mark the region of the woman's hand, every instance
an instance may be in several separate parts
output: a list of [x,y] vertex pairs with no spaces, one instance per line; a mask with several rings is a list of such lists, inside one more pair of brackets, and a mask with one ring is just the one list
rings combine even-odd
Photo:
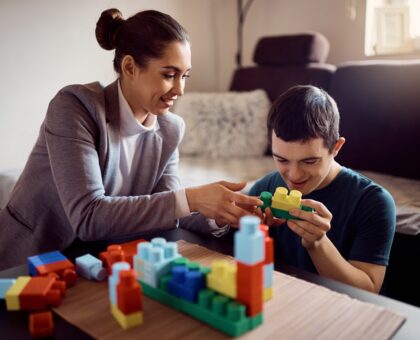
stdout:
[[234,183],[223,181],[185,189],[190,211],[195,211],[207,217],[216,220],[218,224],[230,224],[234,225],[238,224],[239,218],[245,215],[250,215],[252,211],[255,211],[256,207],[262,204],[259,198],[255,197],[251,197],[238,192],[245,187],[246,183]]
[[332,214],[322,203],[312,200],[306,199],[301,201],[301,204],[312,208],[317,212],[310,212],[295,208],[289,211],[290,214],[301,219],[302,220],[289,220],[287,223],[290,229],[300,236],[302,244],[307,250],[317,246],[324,238],[324,237],[331,227]]

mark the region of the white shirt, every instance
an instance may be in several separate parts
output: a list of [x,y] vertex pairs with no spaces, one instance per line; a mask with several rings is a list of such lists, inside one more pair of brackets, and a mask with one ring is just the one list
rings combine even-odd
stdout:
[[[130,196],[132,184],[139,165],[140,154],[138,150],[145,133],[155,132],[158,127],[157,117],[153,114],[149,114],[143,124],[140,124],[135,117],[132,110],[124,96],[121,89],[120,82],[118,82],[118,91],[120,118],[120,161],[114,188],[111,194],[113,196]],[[186,196],[185,189],[174,190],[176,203],[175,214],[176,219],[190,215],[190,210]]]

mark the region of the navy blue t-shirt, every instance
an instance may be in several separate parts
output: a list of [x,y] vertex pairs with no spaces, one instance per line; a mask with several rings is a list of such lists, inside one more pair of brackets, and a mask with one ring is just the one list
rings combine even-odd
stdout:
[[[381,265],[388,265],[389,257],[396,224],[395,202],[389,192],[369,179],[348,168],[342,167],[341,171],[331,183],[325,187],[302,197],[306,199],[312,199],[323,203],[332,214],[331,228],[326,234],[346,260],[354,260]],[[313,272],[317,272],[307,251],[301,244],[301,238],[285,225],[270,228],[270,235],[274,240],[275,260],[276,264],[284,263]],[[275,171],[258,180],[250,190],[249,195],[258,197],[262,191],[268,191],[274,194],[276,188],[280,186],[287,187],[279,173]]]

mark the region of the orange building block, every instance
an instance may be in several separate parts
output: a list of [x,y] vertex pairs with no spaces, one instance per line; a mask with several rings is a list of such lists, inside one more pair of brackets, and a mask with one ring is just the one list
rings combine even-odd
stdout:
[[57,306],[61,303],[63,295],[61,290],[62,286],[60,285],[54,285],[57,281],[55,277],[49,276],[35,276],[37,277],[32,277],[30,281],[28,282],[19,295],[19,300],[20,310],[31,310],[44,309],[50,306]]
[[47,264],[41,265],[36,267],[36,270],[39,275],[45,275],[53,273],[56,273],[60,278],[66,282],[68,286],[72,286],[76,283],[77,279],[77,275],[73,264],[70,260],[66,259],[66,260],[59,261]]
[[141,239],[129,242],[120,244],[109,245],[106,251],[100,253],[99,256],[100,259],[103,263],[104,268],[106,268],[108,275],[112,275],[112,264],[116,262],[128,262],[132,268],[133,266],[133,256],[137,254],[137,244],[147,240]]
[[53,323],[53,316],[50,310],[49,311],[41,312],[31,313],[29,316],[29,329],[30,333],[33,338],[37,338],[51,336],[53,335],[54,324]]
[[262,313],[263,309],[263,267],[264,263],[260,262],[254,265],[248,265],[237,261],[237,300],[241,303],[245,304],[247,309],[246,312],[247,316],[252,317]]
[[108,246],[106,251],[99,254],[99,257],[102,262],[104,267],[107,271],[108,275],[112,275],[112,265],[117,262],[124,262],[125,256],[125,254],[120,245],[112,245]]
[[117,301],[118,309],[124,314],[130,314],[142,311],[142,292],[141,287],[137,280],[135,270],[122,270],[119,274],[120,281],[117,287]]
[[264,241],[265,243],[265,257],[264,264],[270,264],[274,262],[274,249],[273,240],[269,235],[269,229],[267,225],[261,224],[260,226],[260,230],[264,233],[265,237]]

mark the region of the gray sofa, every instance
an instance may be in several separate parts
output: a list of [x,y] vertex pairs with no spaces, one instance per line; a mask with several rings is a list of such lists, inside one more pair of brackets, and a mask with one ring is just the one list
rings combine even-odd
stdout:
[[397,231],[395,235],[390,262],[385,281],[383,293],[392,297],[420,306],[420,282],[413,273],[420,267],[420,78],[420,60],[406,61],[359,61],[349,62],[336,66],[325,64],[329,46],[325,39],[317,33],[309,34],[269,37],[261,39],[256,48],[254,56],[255,66],[235,70],[231,86],[231,91],[249,91],[258,88],[264,88],[272,101],[288,87],[299,84],[314,84],[327,90],[337,102],[341,115],[340,131],[346,139],[346,143],[337,160],[345,166],[358,170],[388,189],[394,197],[397,207]]

